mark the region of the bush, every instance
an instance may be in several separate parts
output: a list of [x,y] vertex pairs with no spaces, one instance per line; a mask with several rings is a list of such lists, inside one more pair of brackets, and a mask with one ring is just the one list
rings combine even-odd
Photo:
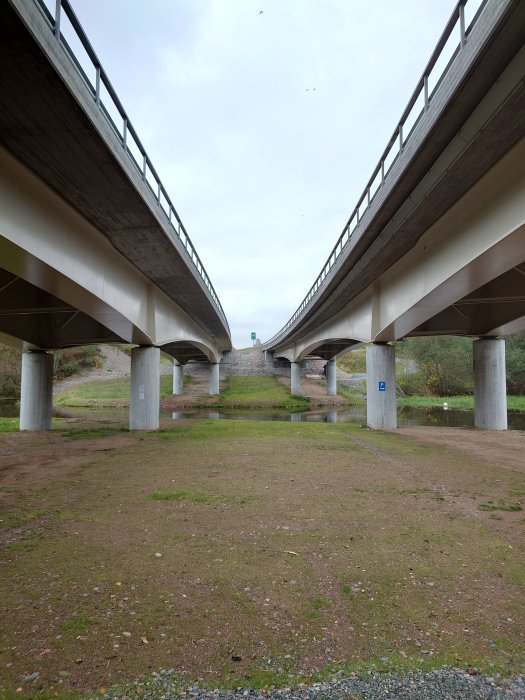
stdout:
[[21,356],[19,351],[7,346],[0,344],[0,398],[9,399],[18,398],[20,394],[21,360]]
[[423,373],[418,371],[413,373],[406,373],[397,376],[396,381],[397,388],[399,393],[405,396],[424,396],[429,394],[429,390],[427,384],[425,376]]
[[[472,354],[472,341],[466,338],[447,336],[433,337],[409,338],[396,346],[399,356],[416,360],[419,372],[423,378],[422,385],[427,389],[421,393],[442,396],[471,394],[473,389]],[[412,381],[408,379],[407,389],[415,385],[416,380]],[[405,377],[400,381],[404,382]]]
[[100,352],[98,346],[87,346],[83,347],[71,348],[55,351],[54,356],[54,377],[60,378],[68,377],[79,373],[87,369],[91,369],[100,366],[101,362]]
[[507,390],[509,394],[518,395],[525,394],[525,333],[522,332],[508,337],[506,344],[506,359],[507,381]]

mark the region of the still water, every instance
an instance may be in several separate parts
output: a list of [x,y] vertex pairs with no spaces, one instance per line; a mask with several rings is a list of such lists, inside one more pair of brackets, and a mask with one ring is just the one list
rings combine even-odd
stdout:
[[[339,410],[290,413],[279,411],[269,412],[223,411],[219,412],[211,411],[196,411],[174,412],[170,414],[173,420],[179,420],[187,418],[225,419],[248,420],[267,420],[301,422],[312,422],[353,423],[366,424],[366,418],[365,407],[355,406]],[[474,410],[444,410],[440,407],[430,408],[405,408],[398,409],[398,425],[446,426],[451,427],[474,427]],[[512,413],[508,412],[508,428],[516,430],[525,430],[525,413]]]
[[[307,422],[335,422],[339,423],[352,422],[362,424],[366,424],[365,406],[353,406],[338,410],[323,410],[298,413],[292,413],[280,411],[265,412],[229,411],[208,411],[160,412],[163,418],[171,418],[175,421],[188,418],[207,419],[264,420]],[[398,409],[398,425],[446,426],[451,427],[474,427],[474,415],[472,410],[444,410],[440,407],[428,408],[405,408]],[[525,413],[512,413],[508,412],[508,429],[525,430]],[[19,409],[17,401],[0,402],[0,417],[17,417]],[[82,415],[82,409],[73,409],[75,415]],[[110,411],[106,408],[103,412],[109,415]]]

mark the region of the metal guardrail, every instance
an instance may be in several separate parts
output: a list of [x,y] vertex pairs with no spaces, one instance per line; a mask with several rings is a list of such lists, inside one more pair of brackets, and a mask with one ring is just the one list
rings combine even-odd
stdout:
[[[459,0],[419,81],[376,167],[343,230],[314,283],[293,315],[281,330],[263,344],[268,346],[287,331],[295,322],[318,293],[337,260],[353,239],[364,215],[369,209],[374,199],[385,183],[388,176],[424,113],[430,109],[433,97],[437,89],[442,82],[455,57],[463,48],[473,27],[476,23],[482,10],[489,0],[482,1],[467,26],[465,18],[465,6],[470,2],[473,7],[475,0]],[[458,31],[458,40],[444,69],[437,77],[434,85],[430,87],[430,79],[432,72],[448,45],[455,31]]]
[[[203,281],[221,317],[229,328],[225,313],[212,284],[184,226],[130,120],[70,4],[69,0],[56,0],[54,18],[43,0],[35,0],[43,12],[57,41],[65,48],[90,92],[92,92],[94,101],[106,118],[121,142],[123,148],[129,157],[131,163],[137,168],[144,182],[149,188],[172,229],[181,242],[189,259]],[[90,80],[61,31],[62,12],[64,13],[91,62],[95,72],[95,85]],[[101,97],[102,85],[113,104],[113,107],[122,120],[122,130],[118,127],[109,112],[110,105],[105,105]],[[133,154],[132,149],[139,155],[139,163]]]

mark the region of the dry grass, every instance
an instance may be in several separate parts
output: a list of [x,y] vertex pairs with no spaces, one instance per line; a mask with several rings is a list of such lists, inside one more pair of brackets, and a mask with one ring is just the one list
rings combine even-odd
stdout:
[[55,432],[48,436],[5,434],[0,435],[2,576],[0,586],[2,621],[0,663],[6,686],[17,687],[21,674],[41,673],[37,682],[46,687],[95,688],[134,678],[160,668],[179,668],[210,683],[262,685],[342,664],[351,669],[374,663],[380,668],[475,663],[484,668],[523,669],[525,568],[523,513],[509,510],[485,511],[482,503],[522,504],[525,486],[523,473],[399,435],[375,433],[349,425],[202,421],[187,422],[165,432],[137,434],[115,431]]

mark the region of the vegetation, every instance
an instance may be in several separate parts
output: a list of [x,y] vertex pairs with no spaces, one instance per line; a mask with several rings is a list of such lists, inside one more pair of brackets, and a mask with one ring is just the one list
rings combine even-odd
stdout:
[[[424,408],[429,407],[442,407],[445,399],[449,409],[466,410],[472,410],[474,407],[474,395],[450,396],[419,396],[397,396],[397,403],[398,407]],[[521,412],[525,412],[525,395],[509,395],[507,398],[507,406],[509,411]]]
[[[64,378],[101,365],[101,358],[98,346],[85,346],[54,351],[54,378]],[[21,354],[19,350],[0,344],[0,398],[9,399],[18,398],[20,394],[21,362]]]
[[[472,394],[473,388],[472,353],[472,339],[449,336],[438,336],[434,337],[409,338],[397,344],[398,357],[416,361],[418,371],[398,375],[397,384],[400,393],[405,396],[448,396]],[[525,394],[525,331],[508,337],[506,343],[507,392],[510,394]]]
[[348,374],[361,373],[366,373],[366,350],[364,347],[360,347],[337,358],[337,367]]
[[[121,407],[129,404],[130,382],[129,377],[119,377],[119,378],[89,381],[78,384],[58,394],[56,398],[56,403],[63,406],[76,407],[97,407],[101,406],[110,407]],[[160,395],[163,397],[172,394],[172,376],[163,374],[160,378]],[[186,385],[191,379],[185,374],[184,379]]]
[[20,391],[21,363],[21,355],[19,351],[7,346],[0,344],[0,398],[18,398]]
[[309,408],[310,402],[308,398],[289,395],[286,389],[275,376],[232,376],[227,379],[227,387],[216,399],[212,404],[205,404],[220,408],[245,408],[249,407],[264,408],[281,408],[287,410],[300,410]]

